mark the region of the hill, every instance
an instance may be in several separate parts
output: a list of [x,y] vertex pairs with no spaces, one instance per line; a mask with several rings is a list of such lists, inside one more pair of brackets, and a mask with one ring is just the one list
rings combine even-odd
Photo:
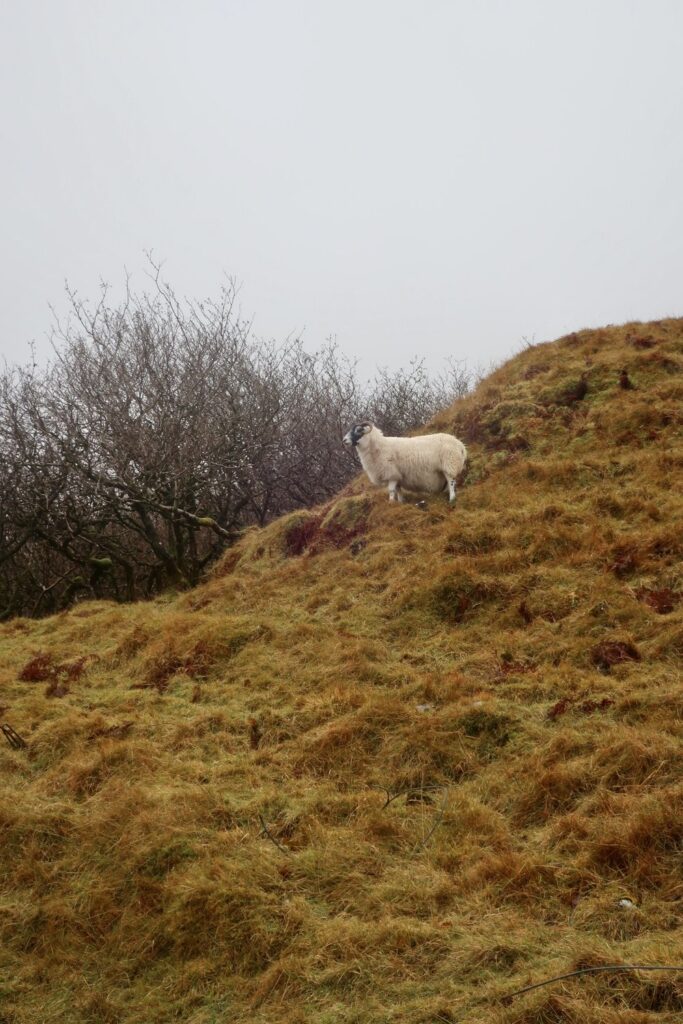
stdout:
[[469,471],[455,510],[438,496],[423,507],[391,505],[360,478],[334,501],[248,532],[198,589],[140,604],[86,603],[44,621],[14,620],[0,626],[0,715],[28,745],[0,748],[0,1020],[5,1024],[61,1022],[338,1024],[470,1022],[508,1024],[678,1022],[683,1010],[683,973],[590,973],[505,1001],[503,997],[528,984],[584,967],[612,964],[683,964],[681,844],[683,840],[682,717],[683,319],[580,332],[521,352],[429,425],[458,433],[470,446]]

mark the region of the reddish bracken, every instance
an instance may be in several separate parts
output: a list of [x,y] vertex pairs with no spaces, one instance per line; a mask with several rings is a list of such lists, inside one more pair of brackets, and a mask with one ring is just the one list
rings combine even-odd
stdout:
[[567,712],[572,704],[571,698],[562,698],[548,710],[547,716],[549,719],[554,720]]
[[615,704],[614,700],[606,697],[598,701],[590,699],[584,701],[578,706],[578,710],[583,713],[588,714],[598,710],[605,710]]
[[[21,670],[18,677],[20,681],[31,682],[40,682],[54,680],[60,677],[65,680],[74,681],[82,676],[89,662],[99,660],[95,655],[84,655],[73,661],[60,663],[55,662],[50,654],[41,652],[34,656]],[[49,693],[48,696],[61,696],[64,694]]]
[[646,588],[640,588],[635,593],[638,600],[644,603],[654,610],[657,614],[668,614],[672,612],[680,601],[680,594],[676,593],[668,588],[663,588],[658,590],[654,590]]
[[56,667],[51,655],[46,653],[39,653],[32,658],[21,670],[18,676],[20,681],[29,682],[42,682],[54,678],[56,674]]
[[499,663],[499,673],[504,676],[524,674],[533,670],[534,666],[531,662],[523,660],[517,660],[510,654],[506,652],[500,656]]
[[612,666],[628,661],[641,661],[640,653],[634,644],[629,641],[603,641],[595,646],[591,652],[592,663],[603,671],[609,671]]
[[572,698],[563,698],[550,708],[547,714],[548,719],[553,720],[563,715],[571,709],[573,709],[584,714],[590,714],[598,710],[603,711],[614,705],[614,700],[610,698],[606,697],[599,700],[587,699],[577,704]]
[[72,681],[80,678],[84,672],[87,664],[90,659],[86,656],[82,656],[73,662],[65,663],[57,667],[57,671],[66,675],[66,678]]

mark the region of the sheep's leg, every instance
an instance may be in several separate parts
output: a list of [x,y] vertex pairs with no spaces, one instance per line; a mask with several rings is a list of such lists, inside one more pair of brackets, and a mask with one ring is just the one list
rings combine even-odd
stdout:
[[453,478],[447,478],[448,485],[449,491],[449,499],[450,503],[455,502],[456,498],[456,480]]
[[400,489],[400,484],[396,481],[391,481],[389,484],[389,501],[398,501],[399,503],[403,503],[405,499]]

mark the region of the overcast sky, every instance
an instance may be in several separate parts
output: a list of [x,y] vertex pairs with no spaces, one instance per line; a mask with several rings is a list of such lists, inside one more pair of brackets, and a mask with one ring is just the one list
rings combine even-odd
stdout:
[[0,193],[2,197],[0,354],[23,362],[31,339],[46,353],[50,303],[63,310],[65,278],[85,297],[96,296],[99,278],[120,285],[125,265],[144,288],[144,249],[153,249],[178,292],[197,298],[215,293],[226,273],[241,281],[241,307],[259,335],[278,338],[301,331],[312,349],[334,335],[346,353],[393,366],[422,354],[436,367],[446,355],[484,364],[515,352],[523,338],[543,341],[581,327],[683,314],[683,0],[311,0],[109,0],[0,0]]

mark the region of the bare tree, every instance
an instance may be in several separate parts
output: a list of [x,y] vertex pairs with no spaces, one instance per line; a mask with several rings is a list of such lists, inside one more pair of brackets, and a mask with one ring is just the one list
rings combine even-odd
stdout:
[[471,385],[471,374],[462,362],[449,361],[441,374],[429,375],[424,360],[413,359],[407,367],[391,371],[385,368],[378,369],[366,400],[370,417],[388,434],[402,434],[416,429],[437,412],[468,392]]
[[331,343],[311,354],[297,338],[278,345],[257,339],[236,311],[236,287],[229,281],[214,302],[180,302],[152,263],[153,290],[139,295],[127,288],[123,303],[111,305],[106,287],[94,307],[72,294],[69,320],[54,327],[52,363],[42,372],[34,365],[4,372],[0,380],[0,616],[47,613],[64,606],[80,594],[128,600],[153,594],[168,585],[195,584],[211,562],[249,523],[263,524],[286,511],[325,500],[358,471],[354,459],[339,443],[351,420],[370,414],[388,433],[414,429],[468,388],[468,374],[458,363],[431,377],[421,361],[399,371],[381,370],[367,385],[359,382],[357,368]]

